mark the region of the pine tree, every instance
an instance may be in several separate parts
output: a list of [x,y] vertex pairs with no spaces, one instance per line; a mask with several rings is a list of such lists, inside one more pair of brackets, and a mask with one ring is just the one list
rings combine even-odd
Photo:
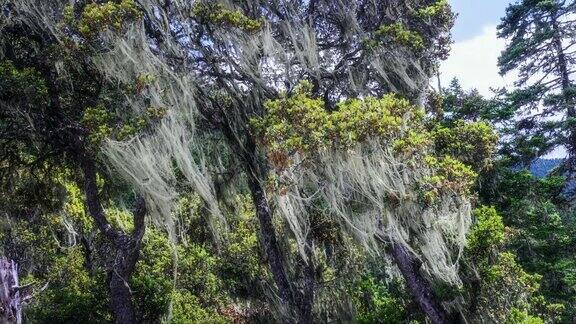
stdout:
[[[508,6],[506,14],[498,28],[500,37],[510,41],[498,60],[501,74],[517,71],[518,77],[515,90],[507,93],[506,104],[516,108],[518,120],[512,133],[514,138],[512,142],[516,154],[527,162],[547,153],[557,147],[566,147],[569,157],[567,166],[572,174],[575,170],[576,150],[576,110],[575,105],[576,91],[573,74],[576,70],[576,21],[574,17],[576,10],[576,2],[563,0],[523,0]],[[559,120],[556,116],[563,116]]]

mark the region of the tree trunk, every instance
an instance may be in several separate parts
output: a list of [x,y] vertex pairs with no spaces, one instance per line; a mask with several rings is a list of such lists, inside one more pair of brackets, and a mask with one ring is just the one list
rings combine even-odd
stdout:
[[315,270],[312,240],[308,240],[305,250],[307,260],[300,258],[299,264],[297,265],[300,272],[302,288],[297,291],[295,298],[296,304],[296,308],[298,311],[298,323],[313,323],[313,306],[315,294]]
[[293,296],[291,286],[285,266],[286,262],[277,239],[268,202],[263,189],[258,180],[254,175],[249,174],[248,179],[249,185],[253,202],[256,209],[256,214],[260,227],[260,236],[266,257],[268,263],[279,293],[280,298],[282,303],[292,308],[295,302]]
[[17,266],[15,262],[4,257],[0,257],[0,324],[14,323],[19,324],[22,322],[22,307],[23,301],[31,297],[19,286]]
[[290,280],[286,270],[286,261],[280,247],[272,221],[272,217],[268,202],[263,189],[258,180],[253,176],[249,176],[249,185],[258,220],[260,225],[260,235],[268,263],[277,287],[282,303],[287,306],[291,316],[295,317],[295,322],[303,324],[308,323],[312,323],[313,317],[312,309],[314,297],[314,267],[310,248],[308,248],[308,262],[303,261],[299,268],[300,274],[302,277],[302,289],[298,290]]
[[146,213],[145,201],[141,196],[137,200],[136,207],[133,214],[134,222],[134,232],[129,235],[116,230],[109,224],[99,198],[96,177],[96,167],[93,158],[81,150],[80,159],[81,165],[84,176],[84,188],[88,210],[100,231],[104,236],[111,253],[109,253],[110,259],[107,263],[108,278],[111,306],[116,323],[123,324],[137,323],[137,318],[130,288],[128,284],[138,259],[145,228],[144,218]]
[[439,324],[449,323],[448,316],[444,310],[438,302],[436,297],[433,292],[429,282],[421,275],[420,270],[421,262],[409,251],[400,243],[393,243],[391,249],[391,253],[405,280],[409,291],[414,299],[417,303],[424,314],[429,318],[432,323]]
[[[564,49],[562,44],[562,40],[560,35],[561,31],[558,22],[557,13],[553,13],[552,16],[553,41],[557,56],[557,63],[561,81],[561,86],[565,101],[567,118],[572,119],[576,119],[576,109],[574,99],[570,93],[571,83],[568,67],[568,63]],[[576,131],[573,127],[569,131],[567,147],[568,153],[568,166],[569,176],[573,177],[576,172]]]
[[136,323],[137,319],[135,310],[132,299],[132,293],[130,289],[129,282],[131,276],[134,270],[138,257],[140,248],[135,246],[135,242],[129,236],[125,235],[118,239],[115,244],[115,256],[108,268],[108,283],[110,292],[111,304],[116,323],[126,324],[131,323]]
[[109,279],[109,286],[112,309],[116,323],[136,323],[136,316],[134,306],[132,300],[132,296],[130,288],[128,284],[129,275],[123,274],[119,274],[119,271],[109,271],[108,275]]
[[261,244],[264,250],[269,267],[278,290],[279,296],[283,305],[287,306],[290,319],[285,319],[285,322],[312,323],[312,313],[313,291],[307,291],[314,286],[309,284],[311,278],[305,279],[302,291],[298,292],[294,284],[290,279],[286,267],[286,261],[279,243],[273,223],[271,210],[261,180],[266,178],[266,163],[259,160],[255,140],[247,133],[246,144],[242,142],[227,123],[218,123],[222,131],[232,149],[236,152],[242,161],[247,178],[252,200],[256,210],[256,214],[259,224]]

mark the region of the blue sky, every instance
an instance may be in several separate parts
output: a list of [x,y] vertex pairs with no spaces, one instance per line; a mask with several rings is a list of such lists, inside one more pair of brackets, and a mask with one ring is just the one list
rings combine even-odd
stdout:
[[456,42],[468,39],[481,33],[484,26],[491,25],[497,25],[504,14],[505,10],[509,3],[514,2],[509,0],[450,0],[453,10],[459,14],[453,32],[454,39]]
[[[449,0],[453,9],[459,15],[452,31],[454,43],[449,58],[440,65],[440,76],[443,87],[447,86],[451,79],[457,77],[465,89],[476,88],[485,96],[492,96],[491,89],[505,86],[510,87],[516,78],[514,73],[504,76],[499,75],[497,64],[498,57],[505,46],[505,41],[497,37],[496,27],[505,13],[506,6],[518,0]],[[546,157],[565,157],[566,153],[564,149],[558,148]]]
[[497,37],[496,27],[505,13],[506,6],[517,0],[449,0],[453,9],[458,15],[453,31],[453,44],[450,57],[441,66],[441,76],[443,87],[448,84],[452,78],[457,77],[461,82],[464,88],[476,88],[483,94],[489,96],[491,93],[490,89],[510,85],[514,79],[514,75],[500,76],[498,72],[497,62],[500,52],[505,48],[505,41]]

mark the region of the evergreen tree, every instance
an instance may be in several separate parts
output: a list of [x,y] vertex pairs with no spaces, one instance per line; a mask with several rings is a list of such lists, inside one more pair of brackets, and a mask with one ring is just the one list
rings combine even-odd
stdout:
[[575,35],[576,25],[574,18],[576,11],[575,1],[557,0],[522,0],[509,6],[501,23],[498,27],[499,37],[508,40],[508,45],[499,58],[500,74],[506,74],[514,71],[518,71],[517,89],[506,94],[505,106],[517,108],[517,121],[514,129],[509,129],[512,136],[510,152],[525,164],[557,147],[562,146],[566,148],[569,156],[567,167],[571,173],[575,173],[576,147],[576,110],[575,106],[576,90],[574,80],[576,69],[576,39]]

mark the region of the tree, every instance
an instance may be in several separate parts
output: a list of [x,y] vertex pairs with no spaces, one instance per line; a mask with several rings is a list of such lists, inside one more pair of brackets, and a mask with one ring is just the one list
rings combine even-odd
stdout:
[[[318,290],[318,257],[329,258],[330,232],[351,233],[366,251],[385,252],[397,265],[416,304],[435,324],[449,321],[435,288],[439,285],[460,285],[456,257],[462,251],[470,223],[471,187],[476,177],[471,164],[489,159],[496,138],[485,124],[458,123],[436,129],[421,108],[426,87],[438,61],[446,56],[453,17],[446,0],[332,2],[328,1],[237,1],[208,2],[155,1],[49,2],[27,0],[8,3],[5,12],[11,19],[2,32],[17,34],[24,42],[38,34],[37,47],[51,55],[14,55],[8,45],[6,81],[13,84],[3,98],[9,110],[6,125],[27,125],[19,112],[39,106],[40,110],[33,118],[48,131],[17,132],[15,143],[32,151],[41,143],[84,175],[87,208],[106,240],[112,244],[115,258],[109,265],[111,298],[118,322],[131,322],[136,318],[126,283],[134,269],[144,230],[144,209],[148,210],[152,220],[176,233],[173,212],[179,193],[192,189],[200,196],[210,215],[208,221],[216,246],[227,243],[225,209],[234,195],[248,192],[259,224],[261,248],[277,290],[282,321],[312,322],[314,303]],[[131,236],[114,228],[106,218],[97,186],[97,159],[99,152],[141,194]],[[326,221],[335,226],[323,232],[321,228]],[[29,96],[14,96],[19,91],[31,91]],[[329,246],[322,256],[319,245]]]
[[464,295],[468,298],[464,311],[468,317],[479,321],[510,322],[516,323],[520,320],[516,317],[531,319],[538,323],[544,323],[543,318],[552,319],[559,314],[555,311],[563,305],[548,304],[538,292],[542,275],[527,273],[518,261],[515,253],[503,249],[508,238],[505,234],[506,230],[502,218],[493,207],[481,206],[474,211],[475,223],[468,235],[468,242],[464,259],[465,264],[463,276],[467,282]]
[[[215,184],[240,180],[240,185],[232,189],[247,188],[251,194],[260,226],[260,239],[282,303],[288,306],[288,317],[293,317],[299,322],[311,322],[314,293],[314,242],[309,238],[306,224],[308,212],[314,206],[298,206],[297,215],[282,207],[281,195],[268,191],[268,183],[273,182],[271,169],[277,162],[254,134],[250,120],[266,115],[266,101],[279,99],[281,93],[294,94],[302,80],[309,80],[310,100],[322,100],[324,104],[319,111],[338,110],[341,100],[370,96],[381,97],[388,92],[397,92],[416,103],[420,101],[436,60],[445,56],[449,42],[448,32],[453,18],[446,1],[411,1],[403,4],[396,1],[335,3],[327,1],[237,2],[203,2],[189,3],[145,1],[142,5],[147,42],[141,43],[141,31],[136,31],[127,38],[116,40],[119,50],[108,56],[100,68],[119,78],[150,74],[155,80],[145,89],[156,104],[172,109],[165,122],[153,136],[143,137],[127,146],[109,142],[106,151],[117,167],[124,170],[127,179],[144,190],[147,196],[156,200],[154,204],[168,210],[170,199],[159,193],[171,193],[175,190],[170,184],[175,178],[173,160],[186,182],[197,190],[210,207],[212,214],[219,216],[219,203]],[[444,315],[430,293],[421,294],[417,289],[428,285],[420,274],[420,265],[410,253],[396,241],[394,250],[404,270],[418,283],[412,287],[415,296],[427,296],[426,312],[441,322]],[[291,267],[274,225],[274,206],[292,230],[299,249],[302,267]],[[140,60],[126,64],[126,54]],[[144,183],[141,179],[154,179],[154,183]],[[454,160],[438,162],[442,166]],[[306,220],[302,224],[294,217]],[[349,138],[352,142],[363,139]]]
[[91,60],[95,48],[103,44],[97,33],[105,29],[121,29],[125,21],[137,18],[133,2],[95,4],[75,3],[68,6],[46,6],[38,2],[21,2],[3,1],[0,5],[2,9],[2,22],[0,32],[3,39],[0,57],[0,105],[2,106],[0,136],[2,143],[2,166],[8,177],[3,177],[3,181],[9,181],[14,171],[35,173],[46,166],[54,168],[68,166],[81,175],[87,208],[91,217],[105,239],[110,250],[107,266],[109,293],[116,321],[120,323],[134,323],[136,319],[130,289],[127,284],[137,261],[145,226],[146,203],[142,198],[136,198],[134,214],[134,231],[129,234],[114,228],[110,223],[103,208],[103,201],[98,188],[98,155],[100,139],[113,131],[118,136],[136,129],[116,115],[116,130],[109,127],[117,103],[113,100],[118,93],[118,87],[109,83],[94,69]]
[[499,58],[500,73],[505,74],[514,71],[518,71],[517,89],[507,94],[506,104],[517,109],[518,120],[512,133],[514,146],[518,147],[516,155],[524,156],[523,161],[531,162],[532,160],[549,152],[556,147],[562,146],[567,149],[569,157],[566,164],[566,169],[570,174],[574,174],[576,155],[576,132],[575,128],[576,108],[576,93],[573,75],[575,71],[576,51],[574,52],[576,23],[573,16],[576,11],[576,5],[573,1],[555,0],[523,0],[510,5],[498,28],[499,36],[509,41],[508,45]]
[[[470,315],[482,318],[497,316],[491,320],[504,321],[506,316],[513,316],[514,312],[527,312],[545,319],[568,319],[572,301],[564,296],[570,295],[570,276],[565,275],[574,269],[569,255],[573,244],[568,238],[572,228],[572,211],[562,193],[565,186],[565,178],[552,175],[540,179],[526,170],[518,169],[518,157],[506,142],[509,126],[514,124],[514,108],[502,103],[502,92],[498,91],[493,99],[486,99],[475,92],[462,89],[457,82],[453,81],[440,102],[444,115],[443,121],[444,127],[437,127],[439,150],[460,151],[466,147],[458,144],[463,140],[445,133],[445,125],[453,125],[451,129],[461,129],[458,133],[468,138],[481,138],[481,128],[462,129],[461,121],[479,119],[498,128],[503,138],[500,143],[500,154],[493,160],[472,164],[479,173],[476,187],[480,204],[491,205],[495,208],[480,207],[474,211],[475,222],[468,236],[467,253],[463,267],[463,276],[469,299],[467,305]],[[507,268],[509,279],[504,279],[503,273],[497,274],[498,269]],[[511,287],[494,285],[499,281],[507,282]],[[470,150],[470,154],[485,151],[480,146],[480,150]],[[479,161],[474,155],[464,154],[474,161]],[[513,296],[517,291],[529,298]],[[507,300],[514,300],[520,303],[510,304]]]
[[[481,200],[485,202],[490,201],[500,212],[509,232],[506,244],[507,249],[516,255],[519,263],[527,271],[541,274],[540,293],[545,297],[547,302],[556,303],[542,308],[541,313],[546,314],[546,308],[557,307],[556,315],[563,315],[563,319],[568,320],[573,316],[574,294],[574,285],[571,273],[575,272],[575,265],[572,251],[575,245],[573,235],[575,229],[573,221],[574,214],[572,209],[562,194],[565,184],[565,177],[561,177],[552,175],[539,179],[534,176],[527,170],[516,171],[500,166],[496,173],[496,188],[481,191]],[[566,312],[561,312],[565,308]]]

